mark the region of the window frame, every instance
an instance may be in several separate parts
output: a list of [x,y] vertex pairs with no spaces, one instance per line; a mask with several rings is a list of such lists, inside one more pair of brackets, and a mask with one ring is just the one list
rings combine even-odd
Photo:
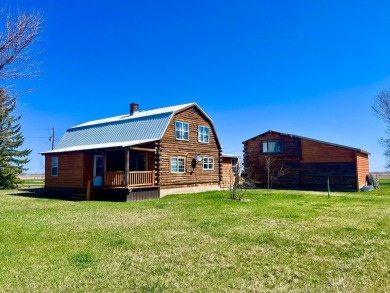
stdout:
[[[198,142],[203,143],[210,143],[210,127],[208,126],[198,125]],[[203,129],[207,128],[207,135],[203,134],[200,130],[202,127]],[[202,139],[203,137],[207,137],[207,141],[203,141]]]
[[[207,171],[214,171],[215,169],[214,164],[215,166],[215,162],[214,157],[203,157],[202,160],[202,170]],[[211,163],[208,161],[209,162],[205,162],[205,160],[209,160],[211,159],[212,161],[212,163]],[[212,168],[209,168],[209,165],[212,164]],[[208,167],[206,168],[205,169],[205,164]]]
[[[190,135],[189,137],[190,131],[190,127],[188,122],[179,121],[175,121],[175,139],[181,141],[189,141],[190,139]],[[177,133],[178,132],[182,134],[180,135],[184,137],[184,134],[187,133],[187,139],[183,138],[178,138]],[[180,123],[182,125],[182,129],[180,129],[178,130],[177,124]],[[187,131],[184,130],[183,125],[186,124],[187,126]]]
[[[51,160],[51,176],[54,177],[58,177],[59,171],[58,164],[59,166],[59,158],[57,155],[56,157],[52,157]],[[54,175],[53,170],[56,170],[56,172]]]
[[[262,153],[267,154],[272,154],[283,153],[284,149],[284,145],[282,140],[269,140],[267,141],[262,141],[261,145],[262,151]],[[268,151],[268,144],[273,142],[278,143],[280,143],[280,151]],[[267,151],[264,150],[264,144],[267,144]]]
[[[184,174],[186,171],[186,159],[183,157],[171,157],[170,160],[170,173],[177,174]],[[178,171],[173,171],[172,169],[173,163],[172,165],[172,160],[176,160],[176,162],[177,170],[181,169],[179,167],[180,165],[178,164],[179,160],[182,160],[183,162],[183,170],[182,172]]]
[[237,174],[238,172],[238,159],[236,158],[232,158],[231,161],[231,170],[233,174]]

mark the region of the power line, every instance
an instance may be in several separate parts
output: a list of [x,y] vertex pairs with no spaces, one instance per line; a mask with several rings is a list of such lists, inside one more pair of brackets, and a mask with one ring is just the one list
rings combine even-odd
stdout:
[[230,153],[235,153],[244,151],[242,150],[235,150],[233,151],[225,151],[223,152]]
[[23,127],[23,131],[50,131],[51,129],[50,128],[40,129],[24,129]]

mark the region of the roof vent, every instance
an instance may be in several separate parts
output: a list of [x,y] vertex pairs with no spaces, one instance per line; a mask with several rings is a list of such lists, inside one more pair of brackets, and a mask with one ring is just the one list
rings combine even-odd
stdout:
[[130,104],[130,116],[131,116],[138,112],[139,106],[138,104],[133,102],[133,103]]

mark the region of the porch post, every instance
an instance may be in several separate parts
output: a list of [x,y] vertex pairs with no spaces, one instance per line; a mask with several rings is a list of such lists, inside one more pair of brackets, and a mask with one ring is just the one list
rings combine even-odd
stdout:
[[104,150],[102,153],[103,164],[102,177],[102,186],[105,186],[105,181],[106,165],[106,153]]
[[129,184],[128,180],[129,174],[129,147],[128,147],[126,148],[125,149],[125,170],[124,174],[125,178],[124,179],[125,186],[127,189],[128,184]]

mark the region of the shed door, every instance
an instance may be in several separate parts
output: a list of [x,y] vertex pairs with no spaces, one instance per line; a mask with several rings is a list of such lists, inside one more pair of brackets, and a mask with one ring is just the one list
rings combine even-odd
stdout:
[[93,186],[102,186],[103,165],[103,160],[102,155],[94,155],[94,165],[93,174],[94,178],[93,182]]

